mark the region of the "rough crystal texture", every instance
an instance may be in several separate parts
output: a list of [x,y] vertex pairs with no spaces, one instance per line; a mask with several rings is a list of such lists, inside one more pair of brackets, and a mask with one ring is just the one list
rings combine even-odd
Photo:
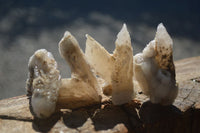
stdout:
[[57,105],[61,108],[74,109],[81,107],[87,106],[95,104],[97,104],[101,101],[100,100],[96,95],[98,95],[92,91],[94,89],[91,85],[84,81],[76,78],[70,78],[66,79],[62,79],[61,82],[61,86],[59,92],[58,101]]
[[165,28],[162,24],[159,24],[158,26],[156,35],[155,40],[151,41],[142,52],[134,56],[134,73],[135,77],[144,93],[150,97],[151,102],[155,103],[159,103],[163,105],[168,105],[172,104],[176,97],[178,92],[178,88],[176,84],[175,77],[175,71],[172,54],[173,53],[172,49],[172,45],[173,43],[170,37]]
[[50,116],[55,111],[58,93],[58,91],[60,87],[60,74],[58,70],[57,69],[57,64],[52,55],[52,54],[44,49],[43,49],[36,51],[33,56],[30,57],[28,66],[29,68],[29,77],[27,81],[27,89],[28,93],[32,95],[31,101],[31,105],[34,113],[35,113],[37,117],[41,118],[45,118]]

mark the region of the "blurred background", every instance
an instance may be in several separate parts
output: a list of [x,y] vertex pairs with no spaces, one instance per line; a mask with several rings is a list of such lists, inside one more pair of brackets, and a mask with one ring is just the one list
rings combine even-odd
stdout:
[[77,1],[66,1],[45,0],[41,1],[37,0],[0,0],[0,72],[0,99],[26,94],[25,88],[25,84],[28,73],[27,65],[30,56],[38,49],[45,48],[53,54],[58,64],[62,77],[70,77],[70,70],[63,59],[60,56],[58,50],[58,43],[67,29],[76,37],[79,43],[84,52],[86,39],[85,36],[86,32],[93,37],[105,47],[109,52],[113,51],[115,46],[114,44],[117,34],[120,30],[123,24],[125,22],[131,35],[134,54],[142,51],[142,50],[148,42],[154,39],[157,25],[162,22],[166,27],[174,42],[174,60],[200,55],[200,2],[197,0],[181,0],[183,1],[173,0],[164,1],[160,0],[147,1],[141,0],[132,0],[128,1],[124,0],[111,0],[91,1],[87,0]]

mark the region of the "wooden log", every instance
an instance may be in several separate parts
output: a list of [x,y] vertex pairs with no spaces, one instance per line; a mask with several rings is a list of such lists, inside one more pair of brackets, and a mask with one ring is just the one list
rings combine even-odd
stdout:
[[0,101],[0,133],[21,132],[27,132],[31,133],[38,132],[73,132],[71,133],[88,132],[122,133],[126,132],[151,133],[196,133],[200,132],[200,56],[181,60],[175,62],[176,70],[176,77],[179,84],[179,93],[173,105],[169,106],[164,106],[152,104],[147,97],[142,94],[138,93],[135,100],[127,104],[120,106],[115,106],[109,101],[105,102],[100,105],[96,105],[88,107],[82,108],[77,109],[72,111],[64,109],[56,113],[48,119],[38,119],[34,117],[30,111],[29,103],[29,99],[25,95],[17,97],[6,99]]

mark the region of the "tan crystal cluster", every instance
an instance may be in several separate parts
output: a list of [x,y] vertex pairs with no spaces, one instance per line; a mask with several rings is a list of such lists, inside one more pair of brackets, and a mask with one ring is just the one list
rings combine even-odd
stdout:
[[43,49],[36,51],[33,56],[30,57],[28,66],[29,68],[29,75],[26,86],[28,94],[31,96],[31,105],[36,116],[40,118],[45,118],[53,114],[58,106],[63,108],[72,109],[95,104],[101,103],[102,97],[106,95],[111,98],[114,105],[119,105],[127,103],[134,99],[135,93],[134,83],[138,82],[139,86],[139,89],[142,89],[143,93],[150,97],[151,103],[159,103],[163,105],[168,105],[172,104],[177,95],[178,89],[176,85],[175,74],[175,68],[173,63],[172,50],[172,41],[165,28],[161,23],[158,27],[155,39],[148,44],[142,53],[137,54],[133,57],[133,52],[130,35],[125,24],[124,24],[121,30],[118,34],[115,42],[116,48],[111,54],[99,43],[90,36],[86,34],[86,46],[85,53],[81,50],[77,41],[73,35],[69,32],[65,32],[64,36],[59,43],[59,50],[60,54],[70,66],[71,72],[71,78],[65,79],[61,79],[59,71],[57,68],[57,64],[51,53]]

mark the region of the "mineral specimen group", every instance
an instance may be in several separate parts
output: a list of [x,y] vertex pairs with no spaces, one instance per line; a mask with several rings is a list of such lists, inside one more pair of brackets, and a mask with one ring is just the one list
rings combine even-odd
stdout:
[[[72,109],[99,103],[102,101],[102,97],[111,97],[112,101],[114,105],[119,105],[127,103],[134,99],[136,90],[141,89],[145,95],[149,96],[152,103],[158,103],[164,105],[168,105],[172,104],[178,93],[178,89],[175,78],[175,69],[173,61],[172,40],[163,25],[159,23],[156,34],[155,39],[148,44],[142,52],[133,56],[133,52],[130,35],[125,24],[124,24],[115,41],[116,47],[112,54],[108,53],[104,47],[90,36],[86,34],[86,46],[85,53],[82,52],[77,41],[74,36],[73,37],[69,31],[65,32],[64,36],[59,43],[59,50],[60,54],[70,66],[71,72],[71,78],[65,79],[61,79],[61,77],[55,61],[52,54],[46,50],[42,49],[35,52],[33,56],[30,57],[28,66],[29,68],[29,75],[26,86],[28,94],[31,96],[31,105],[35,115],[40,118],[45,118],[51,116],[55,111],[59,107],[70,109]],[[134,87],[134,83],[139,83],[139,88]]]

